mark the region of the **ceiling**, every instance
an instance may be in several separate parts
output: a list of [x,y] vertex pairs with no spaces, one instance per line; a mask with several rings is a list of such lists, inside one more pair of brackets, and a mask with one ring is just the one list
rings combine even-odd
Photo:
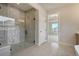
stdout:
[[[42,7],[47,11],[50,12],[52,10],[56,10],[69,4],[67,3],[39,3],[41,6]],[[32,6],[31,6],[27,3],[18,3],[20,4],[14,3],[9,3],[9,5],[13,6],[20,9],[21,10],[26,11],[32,8]]]
[[60,8],[64,6],[68,5],[68,3],[39,3],[45,10],[49,12],[49,11]]
[[14,3],[10,3],[8,4],[19,9],[23,11],[26,11],[32,8],[32,6],[28,5],[30,4],[24,3],[19,3],[21,4]]

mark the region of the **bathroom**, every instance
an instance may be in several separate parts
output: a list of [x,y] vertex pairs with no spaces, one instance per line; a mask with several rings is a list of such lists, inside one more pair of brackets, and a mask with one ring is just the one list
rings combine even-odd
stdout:
[[[19,3],[21,4],[17,3],[19,4],[14,3],[10,4],[12,3],[7,4],[9,3],[3,3],[5,4],[0,4],[0,50],[2,51],[4,47],[5,52],[1,52],[0,55],[2,54],[3,55],[13,55],[21,50],[25,48],[27,48],[34,45],[36,42],[36,40],[35,40],[37,37],[37,33],[35,33],[35,30],[37,30],[36,27],[37,22],[36,19],[37,19],[36,12],[37,14],[36,9],[33,8],[33,7],[26,3],[26,4]],[[7,54],[6,52],[7,50]]]

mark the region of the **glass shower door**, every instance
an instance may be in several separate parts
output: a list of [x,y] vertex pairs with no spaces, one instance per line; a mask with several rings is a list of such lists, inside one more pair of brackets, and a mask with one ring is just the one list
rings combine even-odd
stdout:
[[[12,30],[13,27],[11,27],[15,25],[15,20],[14,19],[2,16],[0,16],[0,45],[8,45],[12,44],[12,41],[10,40],[14,40],[9,38],[12,37],[7,35],[9,35],[8,32],[8,31]],[[12,35],[12,34],[11,33],[11,35]],[[10,41],[10,42],[9,43],[9,41]]]
[[20,33],[19,28],[20,27],[16,26],[15,21],[16,20],[11,18],[0,16],[0,35],[1,33],[0,38],[1,36],[0,41],[1,41],[5,42],[6,40],[6,43],[10,45],[19,43],[20,42],[19,38],[20,40],[19,36],[20,38],[19,34],[20,36],[19,31]]
[[3,20],[0,16],[0,46],[7,45],[5,44],[6,42],[5,37],[5,33]]

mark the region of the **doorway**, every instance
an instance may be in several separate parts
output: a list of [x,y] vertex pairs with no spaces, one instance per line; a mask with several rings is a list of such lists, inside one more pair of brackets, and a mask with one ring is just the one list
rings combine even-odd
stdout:
[[58,42],[59,41],[58,38],[59,26],[58,15],[56,14],[51,14],[53,15],[49,15],[48,18],[48,41],[54,42]]

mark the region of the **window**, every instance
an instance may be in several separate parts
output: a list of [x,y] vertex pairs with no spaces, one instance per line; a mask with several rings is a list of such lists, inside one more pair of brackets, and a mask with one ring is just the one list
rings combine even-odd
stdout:
[[57,35],[58,34],[59,26],[58,17],[58,13],[54,13],[56,14],[52,14],[48,15],[48,28],[49,34]]
[[52,25],[52,31],[54,32],[58,32],[58,22],[53,22]]

